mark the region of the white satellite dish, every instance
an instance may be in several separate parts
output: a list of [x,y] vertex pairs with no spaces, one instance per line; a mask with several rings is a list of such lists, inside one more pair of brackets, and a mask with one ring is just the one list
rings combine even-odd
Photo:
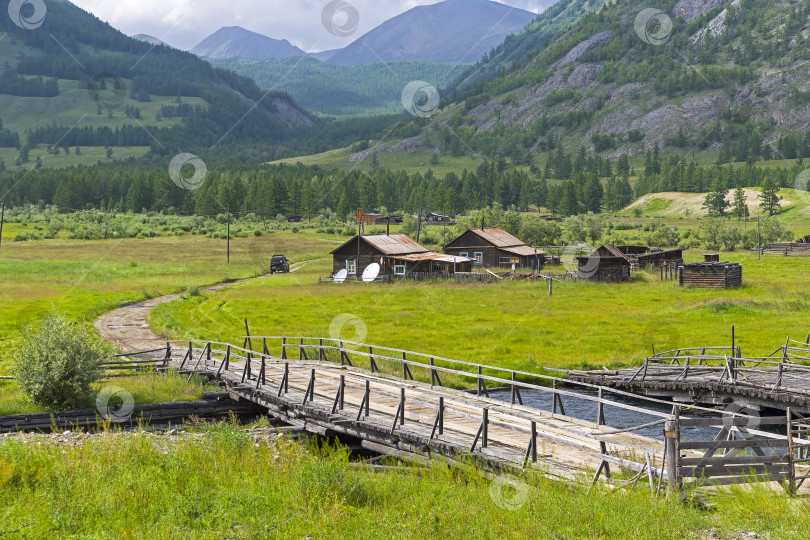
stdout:
[[346,279],[348,275],[348,271],[345,269],[341,269],[334,277],[334,282],[337,283],[343,283]]
[[364,271],[361,279],[365,282],[372,282],[379,276],[381,269],[380,265],[377,263],[373,263],[368,266]]

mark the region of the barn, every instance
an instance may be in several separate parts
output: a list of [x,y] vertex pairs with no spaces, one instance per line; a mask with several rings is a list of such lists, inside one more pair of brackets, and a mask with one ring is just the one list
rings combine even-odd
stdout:
[[512,235],[500,228],[483,228],[468,230],[445,246],[444,251],[448,255],[473,258],[475,267],[511,267],[514,263],[515,267],[524,267],[539,268],[545,260],[545,253],[530,247]]
[[472,259],[464,257],[456,257],[433,252],[422,246],[405,234],[381,234],[356,236],[333,251],[333,275],[342,270],[346,270],[350,279],[360,277],[367,266],[376,263],[381,265],[380,276],[390,278],[403,278],[450,277],[456,272],[469,272],[472,268]]

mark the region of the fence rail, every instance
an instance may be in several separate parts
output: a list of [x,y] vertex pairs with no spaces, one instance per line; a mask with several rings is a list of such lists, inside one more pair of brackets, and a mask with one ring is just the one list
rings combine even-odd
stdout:
[[[244,336],[243,347],[221,342],[193,341],[171,342],[175,353],[182,352],[181,370],[206,371],[231,382],[236,389],[269,401],[282,400],[284,408],[303,409],[314,416],[319,408],[321,416],[337,426],[352,425],[356,431],[364,425],[378,434],[382,423],[387,434],[410,437],[439,451],[451,444],[475,455],[523,467],[538,460],[538,442],[568,448],[595,461],[594,483],[604,474],[610,479],[610,464],[658,479],[658,488],[666,481],[674,490],[683,487],[680,478],[700,478],[702,483],[730,483],[729,478],[746,478],[751,465],[762,473],[756,479],[764,482],[798,478],[795,472],[798,454],[789,471],[783,462],[767,457],[757,462],[740,461],[721,465],[714,458],[731,459],[732,455],[713,456],[718,450],[732,448],[735,456],[746,448],[792,448],[808,454],[808,443],[798,435],[788,436],[747,426],[751,418],[741,412],[725,412],[721,418],[715,409],[697,406],[688,408],[695,418],[682,417],[680,407],[669,401],[640,396],[608,387],[415,352],[326,338],[267,336]],[[715,441],[669,441],[675,438],[667,434],[663,443],[637,435],[640,430],[660,425],[680,437],[681,428],[699,424],[722,428]],[[606,407],[641,413],[654,420],[627,427],[610,425]],[[593,424],[565,417],[565,402],[571,398],[593,403]],[[523,406],[523,395],[530,390],[552,396],[548,412]],[[509,401],[491,400],[490,394],[495,388],[509,391]],[[476,386],[473,394],[449,390],[444,384],[451,382],[458,386]],[[749,447],[733,447],[745,437],[755,440]],[[722,437],[735,438],[725,446],[716,442]],[[780,421],[791,432],[786,417]],[[271,355],[270,349],[281,352],[278,357]],[[696,462],[702,455],[708,462]]]

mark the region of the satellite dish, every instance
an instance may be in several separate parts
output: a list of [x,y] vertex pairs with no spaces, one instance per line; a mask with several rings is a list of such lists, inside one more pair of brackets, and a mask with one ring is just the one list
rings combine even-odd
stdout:
[[363,282],[372,282],[379,276],[381,269],[380,265],[378,263],[374,263],[365,268],[362,277]]
[[343,283],[346,279],[348,275],[348,273],[346,269],[341,269],[334,277],[334,282],[337,283]]

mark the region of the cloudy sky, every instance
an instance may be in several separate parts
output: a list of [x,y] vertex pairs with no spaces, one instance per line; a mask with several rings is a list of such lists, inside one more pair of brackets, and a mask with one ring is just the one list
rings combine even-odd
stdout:
[[[419,5],[435,4],[438,0],[349,0],[360,14],[360,26],[351,38],[339,38],[327,32],[321,22],[321,13],[330,0],[91,0],[70,0],[75,4],[97,16],[123,32],[132,35],[142,33],[152,35],[175,47],[187,50],[223,26],[239,26],[278,39],[286,39],[303,50],[311,52],[344,47],[353,40],[390,18]],[[538,13],[557,0],[497,0],[504,4]]]

